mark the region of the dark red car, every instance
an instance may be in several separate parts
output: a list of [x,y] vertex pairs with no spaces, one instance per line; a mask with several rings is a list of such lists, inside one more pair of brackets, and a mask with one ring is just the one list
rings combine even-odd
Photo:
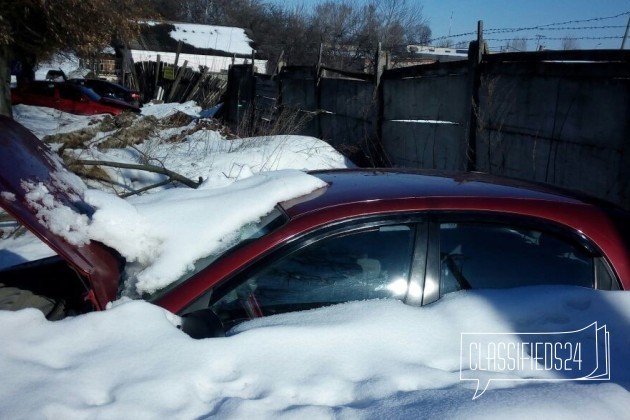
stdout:
[[[278,204],[275,210],[247,230],[248,234],[219,253],[197,261],[195,269],[165,289],[145,298],[175,313],[185,316],[185,328],[195,337],[213,335],[249,318],[319,307],[341,302],[369,299],[398,299],[412,305],[427,305],[454,291],[472,288],[499,288],[555,284],[611,290],[630,289],[630,213],[611,205],[537,185],[474,173],[462,174],[427,173],[395,170],[337,170],[312,173],[329,185],[304,197]],[[0,283],[29,288],[35,293],[63,302],[69,314],[102,308],[117,296],[124,262],[116,252],[95,241],[78,248],[48,230],[26,206],[22,184],[26,178],[44,183],[52,194],[76,211],[90,215],[93,209],[78,198],[72,187],[59,182],[65,169],[51,159],[45,146],[19,125],[5,118],[0,119],[0,203],[62,256],[37,276],[28,273],[40,263],[33,263],[0,274]],[[24,286],[23,278],[33,279],[32,284]]]
[[42,81],[33,81],[24,86],[12,89],[12,104],[16,105],[21,104],[48,107],[70,113],[83,115],[106,114],[118,115],[125,111],[140,112],[139,108],[121,100],[101,96],[89,88],[74,83],[66,82]]
[[141,95],[140,93],[127,88],[121,85],[104,80],[96,79],[69,79],[68,82],[80,85],[88,88],[92,90],[102,97],[115,99],[126,102],[136,107],[141,107]]

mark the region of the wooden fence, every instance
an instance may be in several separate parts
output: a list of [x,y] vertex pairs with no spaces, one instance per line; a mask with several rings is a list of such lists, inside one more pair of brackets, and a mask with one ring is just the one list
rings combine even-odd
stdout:
[[[271,81],[266,75],[265,97],[273,97],[277,107],[292,107],[314,117],[301,133],[322,138],[362,165],[459,170],[476,170],[524,179],[544,182],[589,193],[630,208],[630,66],[630,51],[548,51],[523,53],[486,54],[474,42],[467,60],[384,70],[373,75],[338,72],[337,78],[322,77],[323,66],[286,68]],[[243,65],[238,71],[230,71],[228,101],[231,111],[227,118],[234,124],[249,107],[260,106],[261,77]],[[275,85],[276,96],[269,94]]]
[[137,62],[135,66],[138,88],[146,101],[153,99],[160,99],[166,102],[182,102],[194,100],[203,108],[207,108],[217,103],[224,94],[227,86],[227,75],[212,73],[205,71],[196,71],[187,67],[185,62],[183,66],[166,65],[162,62]]

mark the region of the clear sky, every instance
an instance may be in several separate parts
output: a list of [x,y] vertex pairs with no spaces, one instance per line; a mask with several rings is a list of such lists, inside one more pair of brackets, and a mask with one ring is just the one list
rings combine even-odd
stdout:
[[[506,39],[515,37],[528,38],[527,44],[528,50],[535,50],[538,43],[549,49],[560,48],[561,41],[553,38],[576,37],[578,47],[584,49],[620,48],[630,12],[630,0],[410,0],[420,2],[432,32],[433,38],[437,38],[450,35],[454,42],[473,40],[477,35],[469,35],[458,37],[452,36],[476,31],[478,20],[483,20],[486,38],[491,49],[495,50],[506,44]],[[290,5],[304,4],[309,5],[316,4],[320,0],[271,0],[279,4]],[[573,22],[562,25],[554,25],[530,30],[497,32],[491,29],[502,29],[536,27],[563,22]],[[584,21],[585,20],[609,17],[624,14],[615,18]],[[630,40],[627,39],[625,48],[630,50]],[[612,39],[588,39],[601,37],[616,37]],[[363,0],[356,0],[359,4]]]

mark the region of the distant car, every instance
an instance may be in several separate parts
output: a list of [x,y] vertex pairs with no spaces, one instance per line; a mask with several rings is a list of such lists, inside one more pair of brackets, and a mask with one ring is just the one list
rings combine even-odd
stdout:
[[21,104],[55,108],[65,112],[83,115],[106,114],[118,115],[125,111],[140,112],[140,108],[119,100],[103,97],[99,95],[91,89],[73,83],[65,82],[43,81],[33,81],[22,87],[17,87],[11,90],[12,100],[13,105]]
[[[220,335],[225,329],[251,318],[315,308],[343,302],[370,299],[397,299],[411,305],[424,306],[460,289],[503,288],[536,285],[570,285],[607,290],[630,289],[630,213],[615,206],[543,186],[475,173],[448,173],[366,169],[311,172],[328,186],[293,200],[283,202],[261,220],[244,228],[221,252],[198,260],[194,268],[176,283],[144,298],[184,317],[184,330],[194,337]],[[43,263],[35,262],[0,273],[0,284],[30,290],[64,305],[66,313],[73,314],[104,308],[107,303],[117,298],[124,262],[118,253],[96,241],[78,247],[50,230],[29,203],[25,185],[40,185],[59,202],[86,216],[95,212],[63,178],[65,169],[29,131],[6,117],[0,120],[0,205],[51,246],[62,257]]]
[[48,81],[59,81],[59,82],[68,80],[67,79],[65,73],[60,69],[56,70],[54,69],[50,69],[52,70],[48,70],[45,76],[45,80]]
[[90,88],[102,97],[115,99],[124,101],[134,106],[139,107],[141,106],[141,94],[118,84],[103,80],[97,79],[70,79],[67,81],[73,83]]

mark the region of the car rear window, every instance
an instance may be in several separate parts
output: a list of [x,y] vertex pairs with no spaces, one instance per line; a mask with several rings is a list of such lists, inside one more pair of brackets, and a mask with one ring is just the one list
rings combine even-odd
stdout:
[[499,288],[554,284],[593,287],[595,277],[594,258],[582,247],[548,232],[515,226],[491,223],[464,222],[466,223],[441,223],[440,228],[441,281],[442,294],[468,288]]

